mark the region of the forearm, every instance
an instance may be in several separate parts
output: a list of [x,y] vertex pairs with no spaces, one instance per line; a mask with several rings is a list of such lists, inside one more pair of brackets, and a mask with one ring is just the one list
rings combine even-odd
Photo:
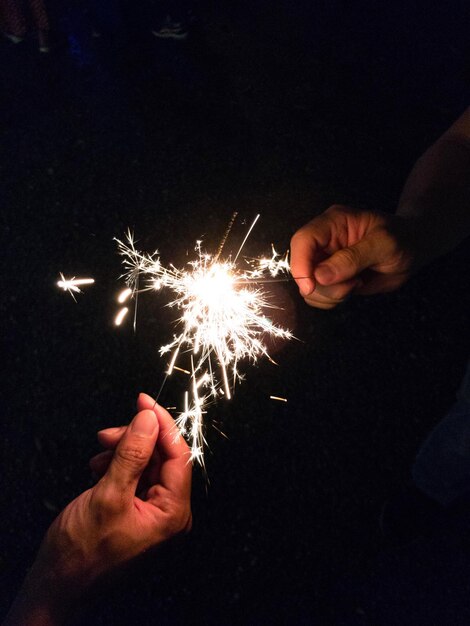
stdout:
[[70,593],[64,589],[62,581],[58,581],[50,572],[44,570],[39,564],[35,563],[28,574],[19,593],[2,626],[46,626],[61,626],[66,623],[66,619],[69,614],[72,605]]
[[425,263],[453,249],[470,234],[470,136],[467,137],[466,132],[457,132],[453,127],[431,146],[416,163],[404,187],[397,210],[397,215],[414,218],[416,225],[416,231],[420,246],[420,255]]

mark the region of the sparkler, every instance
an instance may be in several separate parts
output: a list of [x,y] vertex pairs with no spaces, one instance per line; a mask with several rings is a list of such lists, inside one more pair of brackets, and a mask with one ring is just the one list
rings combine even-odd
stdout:
[[[131,296],[136,300],[140,292],[168,290],[175,296],[166,306],[179,310],[179,315],[175,323],[177,330],[170,342],[159,349],[161,356],[169,354],[169,362],[160,393],[168,377],[176,370],[186,373],[190,380],[184,399],[184,408],[176,420],[180,431],[191,443],[191,458],[203,463],[204,436],[203,429],[203,418],[209,404],[222,397],[231,399],[236,383],[244,379],[238,365],[244,358],[254,363],[263,356],[274,362],[269,355],[263,339],[267,336],[280,339],[292,339],[291,332],[273,323],[263,312],[268,308],[274,308],[262,286],[262,282],[269,282],[280,273],[289,271],[288,255],[278,255],[273,246],[270,258],[245,260],[245,268],[239,267],[238,259],[259,215],[251,225],[235,257],[221,260],[222,249],[228,235],[227,231],[215,257],[204,251],[200,240],[195,247],[196,256],[184,270],[171,265],[163,266],[158,251],[148,254],[136,250],[133,234],[128,230],[126,241],[116,240],[125,270],[124,277],[127,287],[118,295],[118,302],[122,304]],[[114,322],[119,325],[128,311],[128,307],[122,307]],[[183,359],[190,362],[189,370],[177,364]]]
[[[158,251],[148,254],[136,250],[133,234],[129,230],[125,241],[117,240],[119,254],[123,257],[125,288],[116,296],[120,307],[113,323],[120,327],[129,312],[128,300],[134,299],[134,330],[136,326],[138,293],[168,290],[174,295],[166,306],[176,309],[180,315],[175,321],[176,331],[171,342],[159,349],[160,355],[169,355],[169,362],[157,400],[167,379],[175,370],[189,377],[188,389],[184,396],[184,408],[175,421],[179,430],[191,443],[191,458],[204,464],[203,452],[205,441],[203,430],[203,418],[209,405],[223,397],[230,400],[237,382],[244,380],[238,364],[245,359],[254,363],[263,356],[274,362],[269,355],[264,338],[292,339],[291,332],[272,322],[264,313],[266,309],[275,307],[262,287],[263,283],[276,282],[279,274],[289,271],[288,255],[279,255],[273,247],[271,257],[255,259],[243,259],[243,268],[239,259],[246,242],[259,218],[259,214],[250,226],[235,256],[222,259],[222,252],[236,217],[234,213],[216,254],[212,255],[203,250],[201,241],[196,241],[195,258],[182,270],[172,264],[163,266]],[[95,283],[93,278],[65,278],[61,272],[57,285],[73,297],[81,291],[80,287]],[[272,400],[287,402],[285,398],[270,396]]]

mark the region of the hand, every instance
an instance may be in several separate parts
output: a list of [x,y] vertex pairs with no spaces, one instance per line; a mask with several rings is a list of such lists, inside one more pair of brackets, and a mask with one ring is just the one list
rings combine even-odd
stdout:
[[413,219],[373,212],[355,210],[345,206],[334,205],[297,231],[291,241],[291,272],[307,305],[329,310],[341,302],[352,292],[367,295],[395,290],[408,279],[412,268],[417,264],[417,246],[414,236],[416,231]]
[[[100,576],[175,535],[189,530],[191,526],[190,493],[191,485],[190,450],[179,433],[171,416],[149,396],[140,393],[137,404],[138,412],[129,426],[101,431],[98,437],[110,450],[92,460],[92,465],[101,465],[102,476],[95,486],[81,494],[64,509],[49,528],[32,569],[6,623],[28,625],[61,623],[68,610],[83,592]],[[137,488],[141,497],[136,496]]]

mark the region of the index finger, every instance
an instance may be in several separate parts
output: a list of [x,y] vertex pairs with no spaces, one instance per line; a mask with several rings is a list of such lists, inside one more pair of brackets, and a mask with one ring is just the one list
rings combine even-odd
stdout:
[[311,294],[315,288],[314,270],[319,261],[323,259],[323,252],[330,240],[331,236],[328,220],[322,215],[320,215],[299,229],[293,236],[291,240],[290,263],[291,273],[299,288],[301,295],[305,297]]
[[160,430],[156,446],[161,458],[159,481],[161,485],[176,494],[186,498],[190,496],[192,467],[191,461],[191,452],[171,415],[149,395],[141,393],[138,398],[137,404],[138,410],[149,409],[154,411],[158,419]]
[[190,451],[175,422],[167,410],[160,406],[149,394],[140,393],[137,402],[137,408],[139,411],[147,409],[153,410],[156,414],[159,422],[160,431],[157,443],[157,447],[162,456],[166,459],[171,458],[178,458],[183,455],[189,455]]

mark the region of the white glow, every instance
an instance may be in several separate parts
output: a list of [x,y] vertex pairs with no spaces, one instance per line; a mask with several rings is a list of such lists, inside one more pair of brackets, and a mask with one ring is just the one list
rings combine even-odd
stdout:
[[87,285],[94,284],[95,280],[92,278],[77,278],[73,277],[67,280],[61,272],[60,274],[61,279],[57,282],[57,286],[65,291],[70,293],[75,300],[74,293],[82,293],[81,287]]
[[[195,249],[197,258],[189,262],[187,269],[179,269],[172,265],[165,267],[161,263],[158,253],[146,254],[136,250],[132,233],[128,232],[126,243],[118,240],[119,251],[123,258],[127,287],[130,292],[169,290],[175,295],[166,305],[180,312],[175,324],[177,330],[172,341],[160,348],[160,354],[172,353],[166,374],[170,376],[175,369],[189,374],[191,382],[185,395],[184,408],[176,420],[180,431],[191,443],[192,458],[202,463],[204,446],[203,417],[209,404],[219,397],[231,398],[236,384],[244,378],[238,368],[240,361],[247,359],[254,363],[261,355],[270,358],[264,343],[264,336],[287,339],[292,338],[291,332],[276,325],[263,312],[270,305],[261,284],[276,275],[289,269],[287,255],[280,257],[273,248],[271,257],[245,261],[243,271],[232,259],[219,260],[220,253],[214,257],[202,250],[202,243],[198,241]],[[191,361],[191,370],[180,366],[179,360]],[[238,257],[248,236],[257,220],[257,216],[237,253]],[[287,402],[282,398],[272,396],[272,399]]]
[[123,304],[132,294],[132,289],[128,288],[124,288],[119,294],[117,298],[117,301],[121,304]]
[[287,399],[282,397],[272,396],[271,394],[270,399],[287,403]]
[[128,307],[122,307],[118,313],[115,318],[114,323],[117,327],[121,325],[129,310]]

